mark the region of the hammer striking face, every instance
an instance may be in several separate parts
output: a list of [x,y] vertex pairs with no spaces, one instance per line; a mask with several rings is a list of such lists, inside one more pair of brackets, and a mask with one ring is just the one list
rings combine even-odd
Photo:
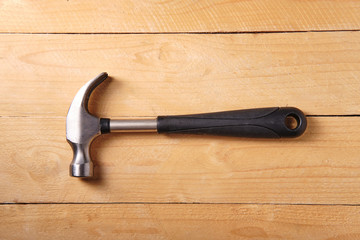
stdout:
[[199,134],[205,134],[225,136],[260,138],[272,138],[297,137],[303,134],[307,126],[307,121],[305,116],[301,110],[291,107],[281,107],[251,109],[199,114],[172,116],[161,116],[151,119],[126,119],[112,120],[105,118],[99,118],[90,114],[88,110],[88,102],[92,91],[108,77],[108,74],[104,72],[88,82],[78,91],[69,109],[66,121],[66,137],[73,150],[73,159],[70,166],[70,176],[77,177],[89,177],[93,176],[93,165],[90,155],[90,146],[93,139],[98,135],[111,132],[137,132],[142,131],[164,133]]

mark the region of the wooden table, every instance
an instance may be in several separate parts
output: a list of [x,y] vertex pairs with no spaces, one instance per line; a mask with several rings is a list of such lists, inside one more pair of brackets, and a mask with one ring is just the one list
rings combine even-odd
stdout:
[[[0,142],[1,146],[0,157],[0,239],[329,239],[360,239],[360,2],[356,0],[333,1],[329,0],[300,1],[290,0],[224,1],[146,1],[140,0],[118,1],[110,0],[58,1],[2,0],[0,4]],[[146,117],[170,114],[180,114],[275,106],[296,106],[308,114],[308,129],[302,138],[287,140],[261,140],[203,136],[140,134],[117,134],[100,136],[93,144],[91,153],[96,165],[96,179],[86,181],[69,177],[68,168],[73,154],[65,138],[65,120],[68,108],[77,90],[86,82],[102,71],[107,71],[112,79],[95,91],[90,102],[90,111],[102,117]]]

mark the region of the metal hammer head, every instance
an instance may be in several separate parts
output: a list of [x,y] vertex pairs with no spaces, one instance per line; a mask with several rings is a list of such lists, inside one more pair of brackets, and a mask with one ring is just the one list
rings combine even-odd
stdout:
[[109,76],[104,72],[99,75],[85,84],[77,93],[73,100],[68,112],[66,122],[66,137],[73,150],[73,159],[70,168],[70,176],[77,177],[89,177],[93,176],[93,164],[90,157],[90,145],[93,139],[101,133],[100,118],[91,115],[88,110],[88,104],[89,98],[93,90]]

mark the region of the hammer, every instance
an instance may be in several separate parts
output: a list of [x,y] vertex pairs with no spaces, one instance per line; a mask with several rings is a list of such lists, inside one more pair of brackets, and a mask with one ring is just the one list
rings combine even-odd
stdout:
[[255,138],[268,138],[297,137],[303,134],[307,126],[307,121],[305,116],[301,110],[293,107],[279,107],[251,109],[187,115],[169,116],[161,116],[151,119],[120,119],[116,120],[105,118],[99,118],[88,112],[88,102],[92,91],[109,76],[104,72],[99,75],[85,84],[77,93],[72,102],[67,115],[66,124],[66,137],[73,150],[73,159],[70,166],[70,176],[75,177],[93,177],[93,164],[90,155],[90,146],[93,139],[101,134],[116,132],[148,132],[169,133],[192,134],[206,134],[222,136],[246,137]]

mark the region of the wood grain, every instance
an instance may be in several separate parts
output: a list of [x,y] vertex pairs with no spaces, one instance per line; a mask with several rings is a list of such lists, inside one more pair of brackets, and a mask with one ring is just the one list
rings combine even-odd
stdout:
[[286,106],[297,106],[307,114],[360,114],[360,32],[335,32],[330,33],[257,34],[193,35],[182,34],[178,35],[34,35],[10,34],[0,35],[0,82],[0,116],[33,116],[54,117],[65,116],[75,94],[83,84],[101,72],[108,71],[112,79],[95,92],[90,104],[90,110],[101,116],[152,116],[170,114],[181,114],[261,107]]
[[61,202],[167,202],[253,203],[360,204],[360,164],[358,155],[360,144],[360,117],[309,118],[309,127],[304,136],[298,139],[282,140],[259,140],[201,136],[173,135],[164,136],[150,133],[146,134],[113,134],[100,136],[93,144],[91,153],[96,165],[95,171],[98,178],[87,181],[69,177],[68,168],[72,158],[72,150],[65,140],[65,118],[37,118],[33,117],[7,118],[2,117],[0,121],[0,131],[2,135],[0,141],[3,151],[0,151],[0,202]]
[[284,31],[333,30],[358,30],[360,26],[360,2],[356,0],[337,0],[331,1],[317,0],[313,1],[269,0],[246,1],[224,0],[179,1],[169,0],[154,1],[138,0],[117,1],[109,0],[89,0],[85,3],[76,1],[14,1],[6,0],[0,2],[0,32],[59,33],[110,32],[215,32],[239,32]]
[[[164,0],[151,1],[139,0],[37,1],[2,0],[0,7],[0,239],[255,239],[284,239],[347,240],[360,239],[360,163],[359,159],[360,139],[360,0],[259,0],[255,1],[213,0],[186,1]],[[302,138],[287,140],[262,140],[196,136],[159,136],[155,134],[118,134],[102,136],[94,141],[91,153],[96,165],[94,180],[81,180],[68,177],[68,167],[73,154],[65,139],[65,115],[76,92],[86,81],[107,70],[113,78],[95,91],[90,102],[90,110],[100,116],[113,117],[154,116],[273,106],[297,106],[307,114],[329,117],[309,117],[309,128]]]
[[214,204],[183,205],[153,204],[148,205],[138,204],[93,204],[89,205],[0,205],[0,236],[2,240],[34,239],[134,239],[220,239],[230,239],[245,240],[250,239],[265,240],[278,240],[282,239],[291,240],[302,239],[325,240],[351,240],[360,238],[359,228],[360,224],[359,206],[307,206],[243,205],[226,204],[222,205]]

